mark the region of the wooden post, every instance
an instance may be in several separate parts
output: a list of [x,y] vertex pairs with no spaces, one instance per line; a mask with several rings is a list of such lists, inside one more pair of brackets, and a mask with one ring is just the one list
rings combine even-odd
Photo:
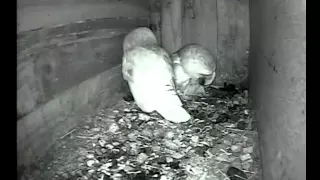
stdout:
[[150,28],[156,36],[158,43],[161,44],[161,0],[150,0]]
[[163,48],[167,50],[170,54],[178,50],[182,47],[182,16],[183,0],[164,0],[162,1],[161,14],[161,39]]

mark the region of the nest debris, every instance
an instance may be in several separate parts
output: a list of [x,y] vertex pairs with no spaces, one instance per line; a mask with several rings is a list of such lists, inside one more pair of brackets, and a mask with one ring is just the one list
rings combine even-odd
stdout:
[[158,113],[147,114],[140,111],[130,97],[126,97],[113,108],[103,110],[97,115],[87,117],[83,124],[59,139],[51,149],[46,156],[25,170],[21,179],[90,180],[88,179],[105,180],[209,180],[215,179],[228,180],[259,179],[260,170],[257,143],[256,123],[252,119],[251,110],[249,106],[247,91],[240,91],[234,88],[218,90],[212,87],[206,87],[207,97],[194,97],[184,102],[184,106],[194,118],[186,123],[175,124],[163,119]]

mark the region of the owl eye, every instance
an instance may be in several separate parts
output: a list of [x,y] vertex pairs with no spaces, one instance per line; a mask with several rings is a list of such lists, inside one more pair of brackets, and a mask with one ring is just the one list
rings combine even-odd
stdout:
[[133,69],[128,69],[127,72],[131,77],[133,75],[132,70]]

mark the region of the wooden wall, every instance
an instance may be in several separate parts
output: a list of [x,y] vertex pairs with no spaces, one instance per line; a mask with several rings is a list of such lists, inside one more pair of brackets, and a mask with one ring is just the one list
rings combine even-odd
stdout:
[[46,1],[36,0],[18,0],[17,65],[17,143],[18,165],[28,165],[46,153],[47,149],[60,137],[81,122],[83,116],[95,113],[101,109],[113,105],[126,93],[127,85],[124,81],[121,74],[122,41],[126,34],[133,29],[140,26],[148,26],[149,22],[148,17],[149,13],[147,0],[125,0],[119,1],[115,0],[101,1],[69,0],[50,0]]
[[134,28],[148,25],[148,19],[107,18],[101,19],[93,19],[50,28],[45,28],[34,31],[26,31],[18,34],[18,66],[17,93],[18,99],[17,110],[20,117],[24,116],[39,106],[54,98],[66,90],[88,79],[114,67],[121,64],[122,48],[122,42],[125,35]]
[[248,64],[249,46],[249,35],[250,37],[249,30],[249,0],[217,0],[217,25],[218,29],[217,34],[217,52],[219,72],[221,80],[234,80],[238,81],[246,76]]
[[18,116],[17,129],[18,165],[28,165],[38,158],[45,154],[47,149],[61,136],[80,123],[84,115],[95,113],[101,109],[115,104],[126,92],[127,87],[121,75],[121,67],[122,45],[123,39],[128,32],[137,27],[142,26],[148,26],[149,20],[141,18],[136,19],[132,18],[105,18],[101,19],[92,19],[80,22],[71,23],[61,26],[22,32],[18,33],[18,57],[17,80],[17,110]]
[[[161,25],[162,46],[171,53],[179,49],[181,46],[192,43],[198,43],[209,49],[213,55],[217,58],[217,78],[214,83],[219,84],[225,81],[241,81],[247,72],[249,41],[249,0],[163,0]],[[179,2],[181,3],[179,7]]]
[[148,17],[149,12],[148,7],[148,0],[79,0],[17,0],[17,21],[18,31],[25,31],[40,28],[45,28],[61,24],[66,24],[87,19],[102,18],[110,17],[116,18],[120,17],[143,18]]

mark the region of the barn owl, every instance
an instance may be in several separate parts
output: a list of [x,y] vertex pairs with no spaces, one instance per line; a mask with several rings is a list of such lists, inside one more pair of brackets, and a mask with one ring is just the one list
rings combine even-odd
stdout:
[[215,77],[216,73],[215,74],[216,68],[216,61],[207,49],[199,45],[195,44],[190,44],[183,47],[176,52],[171,55],[175,77],[175,84],[177,85],[177,89],[186,97],[192,95],[201,95],[205,94],[203,85],[208,85],[212,83]]
[[[135,47],[146,45],[157,45],[158,43],[156,37],[152,31],[148,28],[144,27],[140,27],[133,30],[125,36],[123,43],[123,52],[124,54],[131,49]],[[129,76],[130,77],[125,69],[127,69],[129,68],[126,66],[130,66],[132,62],[128,62],[124,57],[122,60],[122,70],[123,78],[128,81]]]
[[182,106],[182,102],[176,92],[174,80],[174,75],[171,58],[165,50],[158,45],[155,37],[151,30],[144,28],[136,29],[131,33],[128,34],[124,41],[123,48],[124,46],[123,65],[122,71],[125,80],[128,82],[130,90],[138,107],[143,111],[149,113],[156,110],[163,118],[176,123],[185,122],[192,118],[190,115]]

